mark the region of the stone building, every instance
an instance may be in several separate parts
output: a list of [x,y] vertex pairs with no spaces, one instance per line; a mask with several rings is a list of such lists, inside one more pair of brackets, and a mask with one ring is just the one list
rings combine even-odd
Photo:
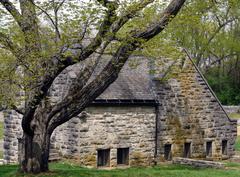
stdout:
[[[75,159],[80,164],[84,166],[99,167],[114,167],[126,165],[133,166],[147,166],[170,160],[174,157],[184,157],[197,159],[218,160],[229,158],[234,155],[234,145],[237,133],[237,123],[229,118],[214,94],[195,65],[188,59],[179,61],[163,60],[161,65],[158,65],[156,61],[147,60],[140,57],[133,57],[128,62],[119,75],[118,79],[82,113],[56,129],[52,136],[51,150],[57,152],[61,156]],[[4,158],[9,163],[17,161],[17,138],[21,136],[21,130],[20,125],[21,117],[13,111],[9,111],[5,113],[6,119],[5,118]],[[62,98],[67,91],[67,86],[76,76],[73,68],[70,69],[58,77],[55,81],[51,94],[52,99],[56,101]]]

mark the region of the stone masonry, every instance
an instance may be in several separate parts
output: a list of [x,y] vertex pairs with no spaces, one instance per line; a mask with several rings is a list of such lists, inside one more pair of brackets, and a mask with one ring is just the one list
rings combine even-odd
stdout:
[[55,146],[59,149],[63,156],[73,158],[78,161],[82,165],[96,167],[97,149],[110,149],[110,167],[117,167],[117,148],[129,148],[129,157],[130,155],[129,165],[134,166],[148,166],[154,164],[155,138],[155,122],[156,116],[154,107],[147,106],[115,107],[110,106],[108,107],[91,107],[86,110],[85,118],[74,118],[69,122],[57,128],[54,138]]
[[[228,158],[234,155],[234,146],[237,133],[237,125],[235,120],[231,120],[227,115],[216,98],[214,94],[206,83],[203,77],[190,60],[187,60],[182,68],[174,68],[173,70],[174,78],[164,81],[155,80],[157,96],[160,102],[159,111],[158,128],[159,126],[158,135],[158,143],[159,141],[158,150],[160,160],[163,159],[164,153],[164,144],[172,144],[172,157],[182,157],[184,152],[184,143],[190,143],[191,158],[198,159],[202,159],[215,160]],[[207,157],[206,150],[206,143],[211,141],[211,149],[212,153],[211,156]],[[224,156],[222,153],[222,144],[224,140],[227,141],[227,152]]]
[[3,149],[4,151],[3,155],[5,162],[10,163],[16,163],[18,160],[18,138],[20,138],[22,137],[21,120],[21,115],[20,115],[14,111],[7,111],[5,112],[4,113],[4,140]]
[[173,162],[174,164],[178,164],[187,165],[199,168],[215,168],[219,169],[224,168],[224,163],[211,161],[202,160],[198,160],[186,158],[182,158],[179,157],[175,158],[174,157]]
[[[117,167],[117,152],[119,148],[129,148],[127,152],[128,166],[149,166],[165,160],[170,160],[174,157],[187,157],[195,159],[214,160],[226,159],[234,156],[234,145],[237,134],[237,123],[229,118],[199,71],[190,60],[175,62],[163,61],[163,65],[159,66],[154,64],[148,60],[140,57],[133,57],[120,73],[118,79],[82,113],[56,129],[52,136],[52,147],[60,153],[62,157],[73,158],[83,166],[97,167],[99,155],[101,150],[109,150],[109,162],[108,167]],[[21,117],[13,111],[8,111],[5,113],[4,154],[4,159],[9,163],[17,162],[17,150],[18,143],[17,138],[22,136],[20,127]],[[73,82],[76,75],[74,67],[70,67],[55,80],[52,90],[50,94],[52,102],[57,102],[62,99],[67,92],[69,83]],[[138,67],[134,69],[129,66],[134,64],[138,63]],[[168,74],[164,74],[169,68],[170,66],[172,71]],[[157,73],[150,73],[152,69],[157,69]]]

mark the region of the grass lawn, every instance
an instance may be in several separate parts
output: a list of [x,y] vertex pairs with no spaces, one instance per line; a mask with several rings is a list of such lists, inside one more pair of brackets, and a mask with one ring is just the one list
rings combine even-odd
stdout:
[[[144,168],[130,168],[126,169],[104,170],[92,169],[82,168],[76,165],[72,165],[68,163],[51,163],[50,166],[51,172],[44,174],[38,175],[34,175],[41,177],[240,177],[240,164],[229,164],[228,169],[198,169],[190,167],[183,166],[177,165],[163,165],[154,167]],[[18,176],[19,177],[23,176],[26,177],[33,177],[33,175],[24,176],[20,174],[16,174],[17,166],[11,165],[6,165],[4,166],[0,166],[0,177]]]
[[229,117],[235,119],[240,119],[240,113],[233,113],[229,114]]

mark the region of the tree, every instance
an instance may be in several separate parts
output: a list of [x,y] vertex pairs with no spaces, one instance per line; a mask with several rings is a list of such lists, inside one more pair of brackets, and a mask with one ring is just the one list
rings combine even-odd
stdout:
[[[83,7],[81,10],[78,5],[84,5],[85,1],[76,1],[78,4],[63,1],[50,1],[50,3],[42,3],[31,0],[19,0],[20,12],[13,2],[6,0],[1,0],[2,8],[1,13],[6,14],[6,18],[13,18],[14,22],[7,30],[2,29],[0,33],[1,54],[12,59],[6,60],[8,65],[1,63],[8,72],[16,73],[20,79],[7,75],[0,79],[20,86],[20,88],[12,89],[17,91],[24,89],[24,98],[25,106],[21,109],[17,107],[14,100],[9,103],[10,107],[15,109],[19,113],[23,114],[22,123],[23,133],[24,131],[23,140],[21,170],[25,172],[39,173],[48,170],[48,164],[50,137],[55,128],[69,120],[80,113],[113,82],[116,80],[121,69],[133,51],[139,48],[146,42],[159,34],[176,15],[184,4],[185,0],[172,0],[161,14],[156,9],[156,16],[149,21],[142,27],[137,29],[128,24],[135,19],[142,20],[145,18],[137,15],[153,3],[154,5],[154,0],[132,1],[129,6],[128,3],[105,0],[88,1],[94,7],[86,12]],[[82,63],[83,68],[80,71],[75,82],[71,85],[67,94],[60,102],[53,104],[49,102],[48,98],[49,90],[55,78],[66,68],[77,63]],[[88,82],[103,53],[111,48],[112,56],[102,71],[96,77],[93,81]],[[99,54],[95,61],[84,64],[94,52]],[[86,36],[90,36],[94,34],[88,32],[92,30],[97,31],[93,38],[86,45]],[[81,15],[71,13],[71,9],[77,9],[75,12],[81,11]],[[10,29],[14,31],[14,35],[3,33]],[[61,15],[60,10],[65,4],[68,4],[62,12],[65,15]],[[22,77],[15,71],[20,66]],[[51,27],[45,24],[46,20],[50,23]],[[41,18],[47,18],[40,24]],[[69,27],[73,30],[70,34]],[[68,21],[60,19],[67,19]]]
[[[231,48],[235,45],[233,40],[232,31],[233,28],[238,28],[239,19],[239,15],[238,6],[240,5],[238,0],[218,1],[214,1],[210,0],[204,1],[197,0],[195,1],[188,1],[188,5],[177,19],[170,25],[173,30],[169,30],[173,40],[177,41],[177,45],[182,47],[186,49],[191,56],[195,61],[197,65],[203,69],[213,63],[222,58],[227,58],[231,52]],[[184,33],[181,31],[179,27],[185,27]],[[236,52],[236,46],[234,50]]]
[[[157,42],[165,40],[164,44],[167,44],[167,48],[181,48],[185,50],[204,74],[222,104],[233,104],[238,105],[240,102],[240,98],[239,62],[240,47],[239,32],[239,24],[240,20],[239,15],[240,0],[220,0],[216,1],[210,0],[193,0],[195,1],[188,0],[186,6],[171,24],[169,24],[168,29],[163,32],[160,37],[153,39]],[[175,53],[177,54],[176,58],[180,58],[179,53]]]

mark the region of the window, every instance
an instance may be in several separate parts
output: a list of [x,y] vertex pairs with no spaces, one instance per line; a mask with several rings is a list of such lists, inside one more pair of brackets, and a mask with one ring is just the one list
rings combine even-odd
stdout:
[[183,157],[186,158],[190,158],[191,154],[191,143],[184,143],[184,153]]
[[97,165],[101,167],[102,166],[109,166],[110,164],[110,149],[105,149],[103,150],[98,150],[97,155]]
[[117,164],[120,165],[128,165],[129,163],[129,148],[118,148],[117,151]]
[[207,157],[211,157],[212,155],[212,142],[210,141],[208,142],[206,142],[206,155]]
[[171,144],[165,144],[164,149],[164,156],[165,160],[171,160],[172,159],[171,148]]
[[227,147],[228,141],[227,140],[223,140],[222,143],[222,153],[223,155],[227,155]]

